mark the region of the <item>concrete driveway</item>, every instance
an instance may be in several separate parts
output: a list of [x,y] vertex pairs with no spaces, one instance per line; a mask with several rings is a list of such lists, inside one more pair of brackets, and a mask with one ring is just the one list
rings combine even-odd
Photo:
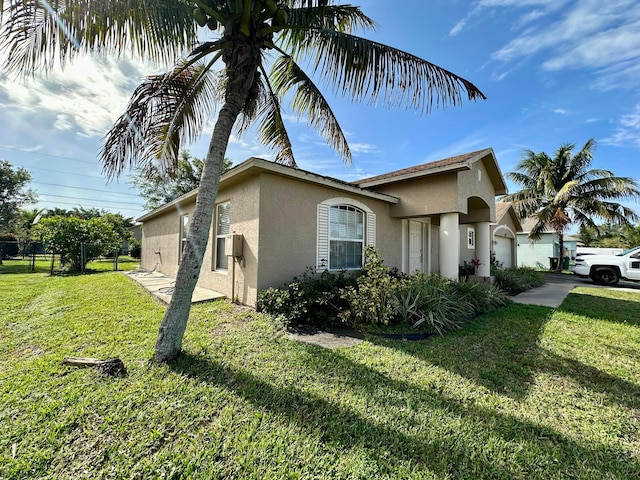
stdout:
[[640,283],[622,281],[614,287],[596,285],[589,279],[583,279],[575,275],[565,274],[545,273],[545,277],[546,283],[541,287],[529,290],[513,297],[512,300],[518,303],[544,306],[556,308],[560,305],[571,290],[576,286],[595,288],[602,288],[627,290],[632,289],[640,292]]

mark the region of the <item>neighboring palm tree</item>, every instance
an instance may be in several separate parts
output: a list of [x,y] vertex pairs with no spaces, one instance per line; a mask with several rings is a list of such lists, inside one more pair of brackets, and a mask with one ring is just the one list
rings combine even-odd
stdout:
[[[536,153],[530,150],[524,152],[521,161],[517,166],[518,171],[508,173],[507,177],[524,188],[520,191],[503,197],[502,201],[512,202],[515,210],[521,219],[532,217],[537,221],[528,235],[531,240],[539,240],[544,232],[550,229],[557,233],[559,244],[559,254],[562,258],[564,247],[564,235],[569,227],[574,223],[580,226],[595,227],[594,217],[608,222],[625,224],[638,220],[638,215],[632,210],[616,201],[637,198],[640,194],[636,180],[628,177],[615,177],[611,171],[599,169],[590,169],[596,144],[591,138],[579,152],[572,156],[575,144],[563,144],[551,157],[544,152]],[[557,271],[562,270],[562,261],[558,261]]]
[[[345,161],[350,162],[351,155],[346,138],[323,94],[297,62],[305,59],[309,70],[338,94],[360,101],[411,108],[427,113],[435,106],[460,105],[464,91],[470,99],[486,98],[471,82],[411,54],[353,35],[354,31],[372,29],[376,24],[357,7],[320,0],[118,0],[111,1],[54,0],[49,8],[37,1],[5,0],[3,43],[9,54],[7,64],[10,69],[30,73],[41,67],[49,69],[58,57],[63,64],[81,52],[120,54],[126,51],[158,61],[170,61],[186,54],[168,73],[147,77],[135,91],[125,113],[108,133],[102,157],[106,174],[119,176],[127,166],[151,170],[157,165],[169,171],[175,168],[181,143],[195,139],[215,112],[217,99],[219,108],[204,166],[186,248],[177,275],[175,292],[160,326],[154,357],[157,362],[172,360],[179,353],[190,310],[191,296],[198,278],[207,241],[226,148],[235,123],[241,132],[257,119],[261,140],[275,150],[275,160],[295,166],[291,145],[281,114],[281,99],[288,97],[296,114],[304,115]],[[211,39],[200,44],[198,35],[210,34]]]

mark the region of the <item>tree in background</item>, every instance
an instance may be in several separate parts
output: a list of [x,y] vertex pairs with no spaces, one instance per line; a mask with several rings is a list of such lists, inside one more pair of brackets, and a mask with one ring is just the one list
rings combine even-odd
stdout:
[[[61,256],[61,263],[72,271],[82,271],[88,262],[99,257],[112,253],[121,247],[123,241],[121,237],[114,229],[113,224],[101,217],[86,219],[73,216],[67,217],[57,216],[43,218],[32,228],[32,237],[42,242],[48,250]],[[88,244],[83,255],[82,250],[82,244]]]
[[606,223],[598,226],[581,226],[578,233],[578,237],[584,246],[593,247],[621,248],[628,249],[636,246],[640,246],[640,225],[636,225],[614,224]]
[[[133,185],[139,189],[141,197],[146,201],[144,208],[148,210],[153,210],[193,190],[198,188],[204,165],[204,160],[191,156],[189,152],[182,150],[180,154],[180,158],[175,168],[172,172],[163,173],[161,169],[156,166],[151,166],[146,173],[141,169],[136,169],[136,174],[130,176]],[[228,171],[231,167],[233,162],[225,157],[221,173]]]
[[2,251],[0,251],[0,265],[2,265],[2,260],[3,256],[14,256],[14,247],[17,247],[17,237],[13,232],[20,215],[20,208],[22,205],[35,202],[36,195],[30,190],[26,188],[31,179],[30,173],[22,167],[14,168],[8,161],[0,160],[0,234],[4,235],[2,245]]
[[21,206],[30,203],[34,203],[36,199],[35,193],[26,188],[31,179],[30,173],[25,169],[20,167],[14,169],[8,161],[0,160],[0,232],[9,232],[13,227],[15,222],[19,216]]
[[[281,99],[289,97],[294,112],[305,117],[347,163],[352,159],[345,135],[327,101],[312,78],[313,74],[337,94],[358,102],[410,108],[429,113],[433,107],[461,104],[463,92],[470,100],[486,98],[476,86],[462,77],[406,52],[354,35],[358,31],[372,30],[376,24],[355,5],[336,5],[330,0],[159,0],[152,2],[137,0],[88,1],[70,0],[54,5],[55,12],[49,13],[38,1],[9,0],[5,5],[0,43],[8,53],[8,70],[26,73],[52,68],[58,58],[63,65],[83,53],[120,54],[127,50],[145,58],[163,62],[179,59],[167,73],[147,77],[135,91],[125,112],[110,130],[101,156],[108,175],[119,176],[127,166],[140,167],[143,172],[152,172],[152,166],[158,166],[162,172],[172,170],[178,162],[181,142],[195,140],[217,111],[184,253],[178,269],[174,293],[160,326],[154,356],[156,362],[170,361],[180,353],[191,306],[191,299],[203,261],[227,146],[235,124],[241,133],[257,120],[261,141],[275,150],[275,161],[295,166],[292,147],[281,110]],[[206,35],[211,39],[202,43],[199,39]],[[301,66],[301,61],[309,68],[308,74]]]
[[[532,217],[537,221],[529,234],[529,239],[538,240],[545,231],[551,229],[558,234],[560,256],[564,250],[564,235],[572,223],[580,226],[595,227],[594,218],[599,218],[615,224],[628,224],[639,219],[637,213],[617,202],[622,199],[637,199],[640,195],[637,181],[628,177],[616,177],[608,170],[590,169],[596,144],[595,140],[589,139],[578,153],[572,155],[575,144],[563,144],[552,157],[543,152],[536,153],[531,150],[525,150],[516,172],[508,172],[507,177],[524,188],[520,191],[503,197],[503,201],[512,202],[515,210],[521,219]],[[563,267],[560,260],[557,267],[558,272]]]

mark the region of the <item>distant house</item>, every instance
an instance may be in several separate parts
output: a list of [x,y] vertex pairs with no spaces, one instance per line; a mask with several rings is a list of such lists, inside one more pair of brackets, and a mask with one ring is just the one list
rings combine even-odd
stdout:
[[[517,249],[518,263],[521,266],[526,266],[536,268],[550,268],[551,264],[550,258],[559,258],[559,241],[557,233],[551,229],[544,232],[539,240],[532,240],[528,238],[528,235],[536,223],[536,219],[532,218],[528,218],[522,221],[522,232],[518,234],[517,239],[518,245]],[[571,260],[575,260],[577,246],[579,242],[578,238],[574,236],[564,236],[564,253],[562,257],[568,256]]]
[[[495,196],[506,193],[506,187],[492,149],[486,149],[349,183],[252,157],[222,175],[208,244],[199,278],[198,285],[235,297],[244,304],[255,305],[258,293],[267,287],[283,285],[310,266],[331,271],[358,269],[362,267],[364,246],[374,245],[387,265],[408,273],[418,270],[457,279],[459,266],[464,259],[480,258],[479,276],[489,276],[490,252],[494,241],[501,242],[518,229],[510,214],[501,216],[507,221],[502,228],[497,222]],[[197,194],[195,190],[139,218],[142,223],[142,268],[159,270],[172,277],[176,274]]]
[[495,257],[495,259],[502,267],[507,268],[518,266],[517,245],[517,234],[522,231],[522,226],[514,209],[510,202],[500,202],[496,204],[496,222],[491,225],[492,246],[491,250]]

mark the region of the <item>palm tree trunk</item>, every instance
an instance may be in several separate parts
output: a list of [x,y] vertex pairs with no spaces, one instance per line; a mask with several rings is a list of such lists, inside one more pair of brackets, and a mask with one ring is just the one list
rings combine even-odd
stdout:
[[247,96],[248,88],[237,90],[228,94],[220,111],[214,128],[200,181],[195,210],[190,221],[186,245],[177,274],[174,293],[160,325],[153,358],[156,363],[169,362],[179,355],[190,311],[192,294],[198,280],[211,227],[214,204],[217,196],[224,158],[234,123],[242,109]]
[[559,244],[558,260],[558,264],[555,270],[557,272],[561,272],[563,269],[564,247],[564,230],[560,230],[556,232],[558,236]]

